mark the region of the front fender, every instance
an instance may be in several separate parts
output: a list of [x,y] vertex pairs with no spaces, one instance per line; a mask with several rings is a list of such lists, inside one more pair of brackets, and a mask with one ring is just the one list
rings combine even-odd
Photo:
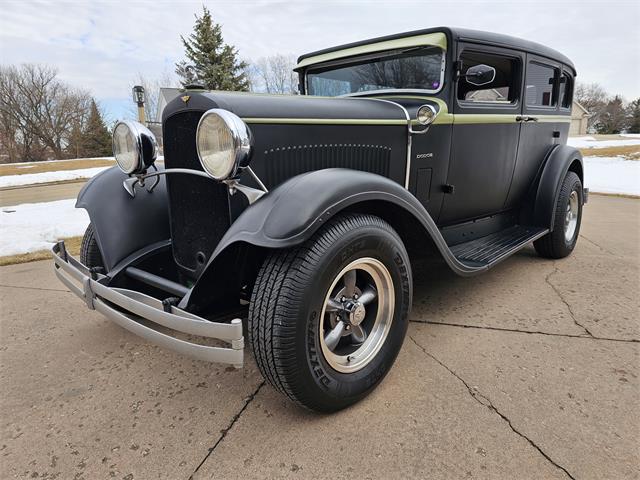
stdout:
[[324,223],[340,211],[354,204],[374,200],[390,202],[412,212],[430,232],[439,233],[435,224],[425,209],[413,195],[394,181],[376,174],[348,169],[332,168],[307,173],[297,176],[285,182],[245,210],[224,235],[211,257],[214,258],[231,244],[237,242],[245,242],[256,246],[270,248],[288,248],[303,243]]
[[542,171],[535,198],[533,218],[535,225],[547,228],[553,229],[555,217],[555,209],[562,182],[569,169],[576,170],[582,182],[584,183],[583,174],[583,158],[581,153],[576,149],[567,145],[559,145],[549,154]]
[[122,260],[134,252],[154,243],[170,239],[169,219],[166,186],[164,176],[160,176],[158,185],[150,192],[140,187],[136,188],[136,196],[132,197],[124,190],[123,181],[129,177],[117,167],[112,167],[95,176],[84,185],[77,197],[76,208],[86,208],[94,228],[97,242],[101,252],[105,268],[109,271]]
[[453,256],[435,223],[421,203],[407,190],[390,179],[371,173],[348,169],[332,168],[302,174],[288,180],[247,208],[234,222],[218,244],[202,274],[187,297],[183,301],[183,306],[196,304],[210,293],[221,277],[221,271],[233,264],[238,244],[244,243],[269,249],[291,248],[306,241],[325,223],[339,212],[357,204],[372,202],[384,203],[409,214],[415,222],[415,229],[424,231],[431,237],[444,259],[455,272],[461,275],[470,275],[484,271],[486,267],[470,267],[461,263]]

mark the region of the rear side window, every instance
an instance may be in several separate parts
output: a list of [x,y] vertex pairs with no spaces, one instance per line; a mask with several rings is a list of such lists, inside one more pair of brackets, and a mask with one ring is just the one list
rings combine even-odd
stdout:
[[564,72],[560,78],[559,93],[559,103],[562,108],[571,108],[573,91],[573,77],[566,72]]
[[534,62],[530,62],[527,69],[526,78],[525,97],[527,106],[552,107],[556,106],[556,97],[554,94],[555,81],[557,73],[557,69],[549,66]]
[[462,77],[458,80],[457,97],[459,101],[466,103],[515,104],[518,99],[519,71],[519,61],[514,58],[482,52],[464,51],[460,58],[462,65],[462,73],[467,72],[469,68],[480,65],[485,65],[495,69],[495,76],[492,82],[482,85],[475,85],[467,81]]

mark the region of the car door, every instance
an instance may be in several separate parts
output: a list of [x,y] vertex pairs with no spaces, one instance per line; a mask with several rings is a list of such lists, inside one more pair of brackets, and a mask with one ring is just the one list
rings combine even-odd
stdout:
[[[458,69],[460,75],[457,81],[453,100],[454,116],[450,164],[445,188],[450,193],[445,196],[439,222],[443,226],[500,212],[503,208],[509,189],[516,159],[520,126],[522,74],[525,57],[524,53],[507,49],[469,43],[459,43],[458,48]],[[483,65],[495,68],[495,76],[490,83],[475,85],[468,81],[468,69]]]
[[545,58],[527,54],[524,95],[520,139],[514,174],[510,190],[504,208],[515,208],[521,205],[536,178],[545,158],[554,144],[566,141],[570,123],[571,89],[573,77],[569,72],[563,72],[560,64]]

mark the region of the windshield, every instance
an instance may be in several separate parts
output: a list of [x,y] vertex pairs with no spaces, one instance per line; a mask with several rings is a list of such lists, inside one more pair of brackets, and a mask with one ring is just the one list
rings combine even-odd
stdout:
[[370,57],[357,63],[340,66],[334,66],[308,71],[307,76],[307,95],[335,96],[387,89],[417,89],[424,90],[434,93],[440,90],[444,74],[444,53],[441,49],[433,47],[421,47],[397,54],[374,58]]

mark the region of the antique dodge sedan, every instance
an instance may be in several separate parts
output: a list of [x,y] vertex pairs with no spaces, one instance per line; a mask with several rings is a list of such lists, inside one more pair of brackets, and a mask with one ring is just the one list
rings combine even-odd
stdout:
[[336,411],[365,397],[388,373],[404,341],[412,299],[412,262],[427,255],[440,260],[463,277],[482,273],[532,242],[541,257],[557,259],[570,255],[577,242],[587,190],[583,188],[583,167],[581,153],[566,145],[576,70],[568,57],[537,43],[497,34],[449,28],[432,28],[334,47],[300,56],[297,67],[301,95],[269,95],[208,91],[191,85],[163,110],[164,165],[156,161],[156,138],[143,124],[120,121],[112,134],[117,165],[90,180],[79,194],[76,207],[87,209],[91,222],[84,237],[80,261],[69,256],[62,241],[53,248],[57,276],[92,309],[97,310],[125,328],[157,344],[203,360],[242,366],[245,334],[261,373],[273,386],[299,404],[318,411]]

